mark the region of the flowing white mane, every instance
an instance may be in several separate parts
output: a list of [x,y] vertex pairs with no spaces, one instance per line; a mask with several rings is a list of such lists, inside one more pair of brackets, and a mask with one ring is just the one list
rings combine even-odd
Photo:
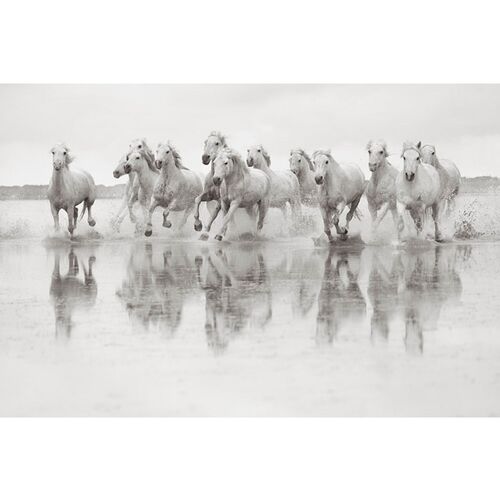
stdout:
[[313,154],[313,161],[315,161],[317,156],[323,155],[327,157],[333,164],[335,161],[331,154],[331,150],[329,149],[325,150],[323,149],[319,149],[321,150],[316,150]]
[[167,142],[167,144],[171,151],[174,159],[175,166],[179,169],[185,169],[187,168],[183,165],[181,156],[174,146],[169,142]]
[[253,147],[260,149],[262,155],[263,155],[266,162],[267,166],[270,166],[271,164],[271,160],[270,156],[263,146],[260,144]]
[[302,149],[298,148],[291,150],[290,155],[297,154],[303,157],[308,165],[310,170],[314,172],[314,166],[311,159],[307,153]]
[[218,138],[221,143],[222,148],[223,147],[227,147],[227,143],[226,138],[221,132],[217,131],[212,131],[207,138],[204,143],[206,145],[208,138],[213,137],[214,137]]
[[[153,153],[147,144],[145,139],[144,138],[138,139],[133,140],[129,146],[131,151],[129,153],[133,151],[137,152],[145,159],[147,163],[149,168],[154,172],[158,172],[158,171],[155,165],[154,159],[154,155]],[[142,146],[139,148],[138,146]]]
[[412,143],[414,142],[406,140],[403,144],[403,146],[401,156],[403,156],[405,152],[409,150],[413,150],[420,154],[421,152],[421,140],[417,143]]
[[64,143],[62,142],[58,142],[60,143],[57,143],[52,147],[51,152],[60,151],[65,151],[66,153],[66,164],[70,164],[75,158],[71,152],[70,148]]

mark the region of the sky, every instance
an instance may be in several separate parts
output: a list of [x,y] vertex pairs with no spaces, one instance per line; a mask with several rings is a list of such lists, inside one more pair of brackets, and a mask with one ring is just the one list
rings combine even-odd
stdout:
[[369,139],[385,139],[388,145],[391,163],[399,167],[402,142],[408,139],[436,145],[438,156],[454,160],[464,176],[500,175],[500,85],[0,85],[0,185],[47,184],[52,173],[50,148],[57,142],[65,142],[75,155],[74,166],[89,171],[98,184],[112,185],[121,182],[113,179],[112,172],[132,139],[144,137],[154,151],[159,141],[170,140],[182,155],[185,165],[201,173],[207,172],[201,161],[203,142],[211,130],[219,130],[227,136],[229,145],[245,155],[247,147],[261,143],[271,155],[273,169],[287,169],[290,149],[300,147],[311,153],[316,149],[329,148],[337,161],[357,162],[368,176],[366,145]]

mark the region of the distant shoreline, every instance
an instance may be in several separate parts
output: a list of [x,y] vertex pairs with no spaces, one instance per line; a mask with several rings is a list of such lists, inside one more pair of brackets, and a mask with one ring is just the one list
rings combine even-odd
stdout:
[[[47,185],[25,185],[21,186],[0,186],[0,200],[42,200],[47,199]],[[126,184],[119,184],[112,186],[106,186],[101,184],[96,186],[97,192],[97,198],[104,199],[115,199],[122,198],[125,192]]]
[[[0,186],[0,200],[40,200],[47,199],[47,185],[25,185],[21,186]],[[462,180],[461,193],[475,194],[488,193],[492,194],[500,192],[500,178],[489,176],[479,176],[470,178],[464,177]],[[112,186],[106,186],[101,184],[96,186],[97,190],[97,198],[104,199],[115,199],[122,198],[124,194],[126,185],[124,184],[119,184]]]

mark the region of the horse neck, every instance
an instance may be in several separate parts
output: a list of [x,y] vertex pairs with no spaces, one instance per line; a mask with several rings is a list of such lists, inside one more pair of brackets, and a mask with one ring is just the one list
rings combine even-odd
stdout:
[[181,175],[179,170],[174,161],[169,161],[160,171],[160,177],[163,181],[170,180],[175,177]]
[[245,169],[246,167],[242,165],[236,164],[235,163],[235,167],[230,174],[226,176],[226,179],[230,181],[236,181],[244,179],[247,174],[248,176],[248,174]]
[[387,172],[389,167],[391,166],[389,162],[384,158],[384,159],[380,166],[373,172],[372,173],[372,177],[376,186],[378,183],[383,177]]
[[344,179],[344,173],[339,163],[334,160],[332,164],[328,168],[325,177],[326,183],[329,188],[335,190],[340,190],[340,184]]
[[151,170],[147,164],[135,171],[141,185],[141,186],[148,187],[153,186],[156,181],[158,176]]
[[271,170],[266,161],[263,157],[260,157],[256,162],[255,168],[256,168],[264,172],[269,173],[271,172]]
[[70,172],[68,166],[65,166],[58,171],[54,169],[52,176],[52,184],[57,192],[60,193],[64,191],[70,185],[71,181],[71,177]]

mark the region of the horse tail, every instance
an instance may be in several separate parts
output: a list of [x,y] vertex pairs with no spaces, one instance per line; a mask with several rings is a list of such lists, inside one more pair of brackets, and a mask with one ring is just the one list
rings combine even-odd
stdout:
[[87,208],[87,204],[85,200],[84,202],[84,206],[81,214],[79,220],[80,221],[82,220],[84,215]]

